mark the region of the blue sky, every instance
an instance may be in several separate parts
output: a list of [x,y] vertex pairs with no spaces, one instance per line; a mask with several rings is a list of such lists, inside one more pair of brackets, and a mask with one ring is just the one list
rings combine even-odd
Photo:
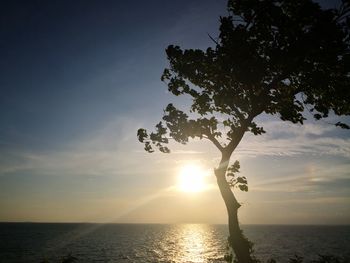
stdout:
[[[212,188],[195,196],[168,190],[175,184],[178,171],[183,163],[198,163],[209,172],[217,165],[219,154],[208,142],[194,142],[187,146],[173,145],[171,155],[147,154],[137,141],[136,132],[139,127],[151,128],[159,119],[166,104],[172,101],[182,106],[185,102],[169,95],[165,84],[160,81],[160,76],[167,63],[164,49],[170,44],[177,44],[185,48],[205,48],[213,44],[206,34],[217,35],[219,16],[226,14],[225,7],[226,1],[192,0],[167,1],[152,0],[148,1],[10,1],[0,4],[1,19],[0,30],[0,90],[0,214],[0,221],[58,221],[139,222],[197,222],[226,223],[225,209],[213,177],[207,179]],[[262,115],[258,121],[268,130],[266,136],[245,136],[234,157],[242,162],[242,173],[248,177],[251,192],[238,195],[243,204],[240,215],[243,223],[342,224],[350,222],[350,139],[349,132],[337,129],[328,124],[310,121],[304,126],[293,125]],[[334,1],[327,1],[324,5],[334,5]]]

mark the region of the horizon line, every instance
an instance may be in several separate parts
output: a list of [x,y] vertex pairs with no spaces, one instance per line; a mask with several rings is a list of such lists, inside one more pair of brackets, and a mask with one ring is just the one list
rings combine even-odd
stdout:
[[[84,221],[79,222],[75,221],[76,222],[63,221],[65,222],[42,221],[0,221],[0,224],[97,224],[104,225],[113,224],[118,225],[116,224],[123,225],[184,225],[188,224],[188,225],[192,224],[203,225],[228,225],[228,223],[211,223],[189,222],[175,222],[171,223],[157,222],[105,222],[82,222]],[[275,223],[277,224],[269,223],[248,223],[240,225],[244,226],[350,226],[349,222],[344,224],[340,223],[332,224],[334,223],[315,224],[293,223]]]

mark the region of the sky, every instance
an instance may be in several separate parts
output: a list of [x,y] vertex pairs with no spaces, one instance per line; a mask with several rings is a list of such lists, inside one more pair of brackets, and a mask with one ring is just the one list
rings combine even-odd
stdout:
[[[172,154],[146,153],[136,137],[137,129],[142,127],[150,129],[159,121],[166,105],[171,102],[181,107],[187,102],[180,98],[175,98],[168,93],[166,85],[160,81],[161,74],[167,63],[165,49],[170,43],[185,48],[206,48],[214,45],[207,35],[218,36],[219,15],[226,15],[226,1],[220,0],[79,1],[39,1],[1,1],[0,9],[0,221],[31,222],[107,222],[130,223],[227,223],[226,211],[212,172],[219,162],[219,153],[209,142],[193,141],[187,145],[171,145]],[[257,120],[268,132],[260,137],[246,134],[232,158],[241,161],[241,174],[248,178],[249,193],[237,193],[242,206],[239,213],[241,224],[350,224],[350,133],[323,122],[308,121],[302,126],[283,122],[276,117],[262,116]],[[180,192],[176,187],[182,166],[194,163],[204,171],[207,188],[203,192],[193,193]],[[322,1],[323,6],[334,6],[336,1]]]

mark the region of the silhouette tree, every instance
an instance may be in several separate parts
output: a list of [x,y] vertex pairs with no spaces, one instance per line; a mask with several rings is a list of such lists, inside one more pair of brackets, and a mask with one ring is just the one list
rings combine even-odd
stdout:
[[[234,187],[244,191],[248,190],[246,178],[236,176],[239,169],[238,161],[229,166],[231,156],[246,132],[259,135],[265,132],[263,128],[258,126],[253,120],[260,114],[278,115],[283,121],[303,124],[306,111],[310,112],[316,120],[327,118],[330,114],[334,116],[350,115],[350,95],[349,86],[350,80],[349,1],[344,0],[338,9],[322,9],[319,4],[308,0],[229,0],[228,5],[229,16],[220,17],[220,32],[217,40],[211,37],[216,47],[204,50],[194,49],[183,50],[178,46],[170,45],[166,50],[170,66],[164,70],[161,80],[166,82],[170,92],[176,96],[185,95],[190,96],[192,103],[187,113],[170,104],[165,108],[163,120],[157,124],[154,132],[149,133],[144,129],[139,129],[137,134],[140,142],[144,143],[146,151],[151,152],[156,148],[165,153],[171,152],[166,145],[170,138],[185,145],[191,138],[206,139],[212,142],[221,153],[221,159],[218,167],[214,170],[218,186],[227,209],[230,236],[229,241],[238,262],[249,263],[255,260],[252,256],[250,243],[243,235],[238,222],[237,212],[240,206],[234,195]],[[348,125],[340,121],[333,124],[339,127],[349,129]]]

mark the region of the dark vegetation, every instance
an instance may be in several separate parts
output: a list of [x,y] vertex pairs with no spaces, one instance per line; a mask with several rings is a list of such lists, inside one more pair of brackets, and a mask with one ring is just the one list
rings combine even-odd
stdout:
[[[293,256],[295,257],[289,259],[289,263],[347,263],[350,261],[343,259],[330,255],[319,255],[319,258],[315,260],[308,261],[304,261],[303,257],[301,257],[297,255]],[[70,263],[77,262],[78,258],[75,257],[70,254],[58,261],[56,262],[63,263]],[[233,261],[232,260],[232,255],[227,255],[229,256],[225,256],[225,260],[229,262]],[[266,261],[266,263],[278,263],[276,260],[272,259]],[[50,261],[45,259],[40,262],[41,263],[50,263]],[[258,260],[255,262],[257,262],[264,263]]]
[[[164,153],[171,152],[166,145],[170,139],[183,144],[188,144],[189,139],[205,139],[211,141],[221,153],[221,160],[215,171],[217,182],[228,212],[229,234],[229,242],[239,263],[257,262],[251,255],[251,244],[244,236],[239,226],[237,212],[241,205],[236,199],[233,189],[248,190],[246,178],[236,176],[240,165],[237,161],[229,167],[230,157],[247,131],[259,135],[266,132],[253,120],[261,114],[278,115],[282,121],[303,124],[308,113],[316,120],[323,120],[330,116],[350,116],[350,70],[349,1],[344,0],[338,9],[322,9],[319,4],[310,0],[229,0],[227,7],[229,15],[220,18],[220,32],[218,37],[211,37],[214,47],[210,47],[205,50],[193,49],[184,50],[177,46],[170,45],[166,50],[170,66],[164,70],[161,80],[166,82],[169,91],[176,96],[189,96],[193,104],[185,111],[179,109],[173,104],[168,104],[164,111],[163,119],[155,127],[155,131],[150,133],[143,129],[139,129],[137,135],[140,142],[144,143],[145,151],[152,152],[156,149]],[[340,120],[333,125],[348,129],[348,125]]]
[[[290,258],[288,262],[291,263],[348,263],[349,261],[345,259],[343,259],[330,255],[319,255],[318,259],[309,261],[306,261],[301,257],[297,255],[296,255],[292,258]],[[273,259],[271,259],[266,262],[267,263],[279,263]]]
[[[297,255],[292,258],[289,259],[289,263],[346,263],[350,261],[344,259],[340,259],[340,258],[330,255],[319,255],[319,258],[315,260],[307,261],[306,261],[303,259],[304,258]],[[276,263],[278,262],[272,259],[270,260],[268,260],[267,263]]]

